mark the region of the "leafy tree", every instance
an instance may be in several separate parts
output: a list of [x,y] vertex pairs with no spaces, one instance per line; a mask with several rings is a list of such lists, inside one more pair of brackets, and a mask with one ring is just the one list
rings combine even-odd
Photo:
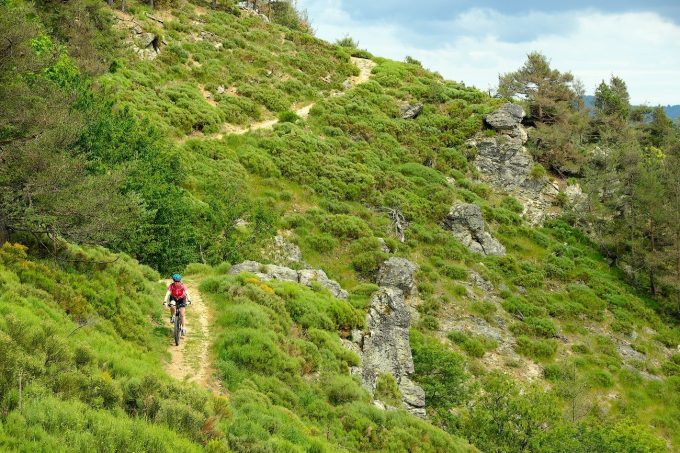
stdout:
[[120,191],[123,175],[119,172],[96,174],[90,172],[85,157],[73,152],[84,120],[83,115],[74,108],[84,89],[79,73],[63,48],[55,44],[25,17],[31,12],[27,9],[9,9],[3,6],[0,10],[0,38],[6,43],[0,65],[0,98],[4,104],[0,116],[0,160],[3,170],[0,180],[0,242],[7,241],[11,232],[26,232],[36,235],[47,235],[53,240],[60,238],[83,243],[110,244],[132,226],[142,213],[141,201],[135,196],[124,196]]
[[529,115],[534,121],[545,124],[554,124],[579,101],[582,94],[582,88],[570,72],[563,73],[550,67],[550,62],[543,54],[536,52],[527,54],[527,59],[523,66],[517,71],[504,74],[499,76],[498,94],[507,97],[521,96],[527,100],[529,107]]
[[551,68],[549,60],[543,55],[537,52],[528,53],[526,62],[519,70],[499,76],[498,94],[507,97],[519,97],[526,100],[528,107],[528,120],[534,123],[536,129],[532,136],[536,157],[548,167],[560,173],[579,174],[584,161],[581,148],[587,126],[587,115],[582,103],[583,87],[570,72],[562,72]]

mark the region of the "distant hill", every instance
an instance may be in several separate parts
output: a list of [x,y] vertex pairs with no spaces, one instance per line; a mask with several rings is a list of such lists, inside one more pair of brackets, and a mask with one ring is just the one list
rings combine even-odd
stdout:
[[[680,105],[665,105],[664,109],[666,113],[671,119],[676,120],[680,115]],[[594,96],[590,95],[586,95],[588,96],[584,96],[585,105],[591,109],[594,105]]]

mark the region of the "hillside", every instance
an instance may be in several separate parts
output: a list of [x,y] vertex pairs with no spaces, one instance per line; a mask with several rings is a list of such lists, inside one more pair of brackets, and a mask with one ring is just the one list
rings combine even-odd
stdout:
[[[3,191],[0,222],[0,342],[0,446],[10,451],[444,451],[639,452],[680,451],[680,329],[669,308],[673,298],[650,295],[608,257],[587,228],[573,220],[585,196],[579,182],[539,165],[525,127],[530,110],[427,71],[417,61],[395,62],[350,46],[324,43],[286,15],[271,18],[226,2],[213,9],[200,2],[157,3],[155,11],[137,1],[115,6],[81,0],[60,6],[16,2],[1,5],[9,63],[0,64],[5,127],[0,127],[0,157],[12,169],[0,178]],[[162,275],[181,269],[200,298],[202,314],[189,308],[189,335],[181,353],[171,348],[166,313],[161,311]]]

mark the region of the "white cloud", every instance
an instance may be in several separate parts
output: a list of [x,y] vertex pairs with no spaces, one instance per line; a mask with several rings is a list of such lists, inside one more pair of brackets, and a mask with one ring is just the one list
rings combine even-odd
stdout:
[[[495,87],[499,73],[511,71],[521,66],[528,52],[537,50],[550,57],[553,66],[561,70],[570,70],[582,81],[591,93],[602,79],[607,80],[613,73],[626,80],[633,103],[666,104],[680,104],[680,26],[652,12],[610,13],[587,10],[556,13],[544,12],[528,12],[521,16],[506,15],[490,9],[469,9],[448,20],[432,21],[432,29],[413,30],[405,24],[390,21],[365,23],[354,20],[342,7],[342,0],[302,0],[299,5],[307,9],[318,36],[331,41],[348,34],[359,41],[361,46],[377,55],[400,60],[409,55],[422,61],[425,66],[439,72],[447,78],[485,89]],[[429,33],[439,39],[414,39],[415,33],[426,38]],[[528,34],[530,28],[537,30]]]

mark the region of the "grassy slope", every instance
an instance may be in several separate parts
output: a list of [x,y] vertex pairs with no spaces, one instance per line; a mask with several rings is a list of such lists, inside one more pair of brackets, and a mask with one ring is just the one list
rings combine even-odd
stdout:
[[[309,263],[323,268],[352,292],[351,305],[358,310],[365,308],[375,267],[385,257],[376,238],[385,237],[393,252],[418,262],[421,322],[416,328],[427,338],[438,338],[442,350],[459,352],[472,381],[490,369],[484,355],[494,354],[493,345],[478,338],[447,339],[450,322],[472,313],[516,337],[521,361],[500,356],[497,366],[513,375],[533,363],[550,378],[540,382],[558,389],[571,387],[569,370],[576,370],[585,401],[596,401],[602,413],[632,417],[679,445],[680,419],[677,383],[671,378],[647,380],[641,372],[662,376],[672,370],[666,351],[677,346],[679,333],[656,315],[652,302],[639,296],[611,270],[584,237],[559,221],[539,230],[522,225],[512,200],[476,182],[464,141],[482,129],[482,117],[499,105],[483,93],[442,79],[416,65],[378,59],[371,81],[334,98],[326,96],[356,70],[349,62],[348,51],[262,21],[225,12],[202,14],[190,2],[166,14],[164,27],[144,17],[144,7],[131,4],[139,22],[163,34],[168,44],[154,62],[138,61],[131,55],[119,61],[118,69],[97,79],[103,91],[164,131],[181,149],[187,188],[201,204],[226,195],[237,203],[261,206],[241,233],[239,257],[258,258],[259,243],[252,240],[259,216],[273,218],[276,228],[289,230]],[[231,447],[314,448],[332,445],[350,449],[402,449],[407,445],[462,446],[457,440],[402,413],[381,413],[371,407],[363,390],[343,376],[351,357],[337,348],[337,321],[324,310],[309,308],[309,300],[327,300],[306,290],[224,277],[217,271],[203,286],[217,304],[220,335],[214,348],[220,375],[233,393],[230,408],[194,389],[182,414],[196,428],[181,434],[188,448],[227,435]],[[56,369],[50,363],[26,389],[24,408],[18,411],[16,392],[7,394],[0,438],[14,447],[30,441],[29,430],[37,442],[55,442],[63,436],[84,449],[99,437],[73,434],[76,426],[114,424],[149,432],[143,435],[114,435],[134,448],[163,450],[171,410],[162,404],[177,384],[159,384],[164,332],[151,336],[153,316],[159,316],[147,294],[158,296],[152,282],[158,277],[130,263],[122,276],[111,269],[64,268],[50,264],[23,278],[21,266],[46,266],[24,257],[3,266],[4,285],[39,296],[14,296],[1,308],[37,330],[53,323],[69,352]],[[492,231],[508,247],[508,256],[502,259],[473,256],[437,225],[454,199],[480,203]],[[68,335],[73,325],[59,304],[71,300],[40,286],[57,278],[59,291],[83,292],[84,306],[100,307],[97,328],[78,331],[93,350],[87,356]],[[115,309],[122,305],[102,297],[103,288],[81,289],[100,278],[117,280],[142,271],[148,274],[135,280],[135,306],[142,307],[132,316],[133,334],[116,325]],[[211,140],[200,135],[220,131],[224,123],[243,124],[272,116],[307,101],[317,101],[308,119],[280,124],[272,130]],[[89,385],[49,386],[65,368],[81,379],[108,382],[114,397],[88,394]],[[410,221],[405,244],[395,241],[388,217],[368,206],[398,206]],[[474,269],[495,284],[497,298],[466,295],[466,270]],[[627,367],[612,341],[615,337],[631,342],[646,358]],[[426,111],[415,121],[400,120],[398,108],[402,101],[423,101]],[[235,354],[250,340],[272,354],[271,360]],[[4,342],[17,343],[18,333],[6,316]],[[2,371],[7,389],[15,389],[16,369]],[[421,379],[429,371],[416,350],[416,367]],[[37,340],[28,339],[26,344],[2,349],[19,353]],[[149,375],[154,385],[128,384]],[[315,311],[304,321],[294,307]],[[200,88],[211,91],[216,106],[204,98]],[[217,87],[236,88],[226,93],[218,96]],[[206,30],[210,39],[193,41]],[[335,309],[351,314],[346,303]],[[524,322],[512,317],[521,310]],[[18,357],[1,363],[22,363]],[[39,319],[35,306],[46,314]]]
[[[669,349],[676,347],[680,333],[655,315],[652,302],[638,296],[601,258],[587,240],[560,221],[541,229],[526,228],[518,218],[516,202],[473,181],[474,173],[464,141],[482,129],[482,117],[500,104],[481,92],[440,78],[416,65],[377,58],[371,81],[334,98],[326,95],[354,70],[348,64],[348,51],[247,16],[239,17],[223,12],[198,16],[190,3],[172,12],[177,19],[166,23],[164,32],[169,44],[154,63],[130,63],[125,70],[103,79],[115,97],[151,118],[177,138],[196,130],[212,132],[220,121],[239,123],[257,120],[309,100],[317,101],[308,119],[280,124],[272,130],[220,139],[193,138],[181,145],[189,180],[187,186],[198,198],[211,194],[215,180],[237,178],[244,183],[240,191],[281,219],[276,227],[289,230],[309,263],[323,268],[350,289],[370,280],[378,262],[384,257],[374,237],[386,237],[394,253],[410,257],[420,265],[422,331],[443,339],[448,332],[436,322],[469,314],[487,319],[493,325],[508,325],[524,358],[519,361],[501,356],[499,367],[515,375],[525,362],[545,368],[553,386],[570,385],[565,370],[575,366],[586,390],[583,399],[592,399],[614,414],[633,415],[677,443],[679,416],[671,403],[679,398],[673,382],[644,380],[639,372],[663,376]],[[437,225],[455,199],[479,203],[492,229],[509,250],[507,258],[482,258],[470,254]],[[505,291],[496,291],[503,303],[473,300],[463,293],[461,268],[474,269]],[[405,245],[394,242],[389,219],[367,206],[398,206],[411,222]],[[478,375],[488,365],[477,358],[479,347],[466,341],[445,341],[447,347],[467,353],[468,368]],[[174,108],[186,105],[176,98],[173,105],[162,104],[173,97],[166,88],[180,84],[193,92],[189,107],[180,109],[188,127],[178,125]],[[426,110],[416,121],[399,119],[399,102],[423,102]],[[623,360],[614,345],[619,338],[645,354],[643,361]],[[206,129],[201,111],[222,112],[241,104],[239,115],[220,117]],[[224,47],[191,41],[202,30],[209,30]],[[218,103],[212,107],[195,89],[201,83]],[[216,86],[235,87],[238,94],[217,95]],[[149,88],[157,93],[154,106],[141,98]],[[522,323],[513,316],[519,312],[533,314]],[[256,247],[244,252],[246,257],[259,258]],[[304,90],[288,90],[288,86],[304,86]],[[255,104],[257,113],[242,106]],[[202,64],[188,66],[190,58]],[[366,304],[359,296],[355,306]],[[331,83],[321,79],[331,73]]]

